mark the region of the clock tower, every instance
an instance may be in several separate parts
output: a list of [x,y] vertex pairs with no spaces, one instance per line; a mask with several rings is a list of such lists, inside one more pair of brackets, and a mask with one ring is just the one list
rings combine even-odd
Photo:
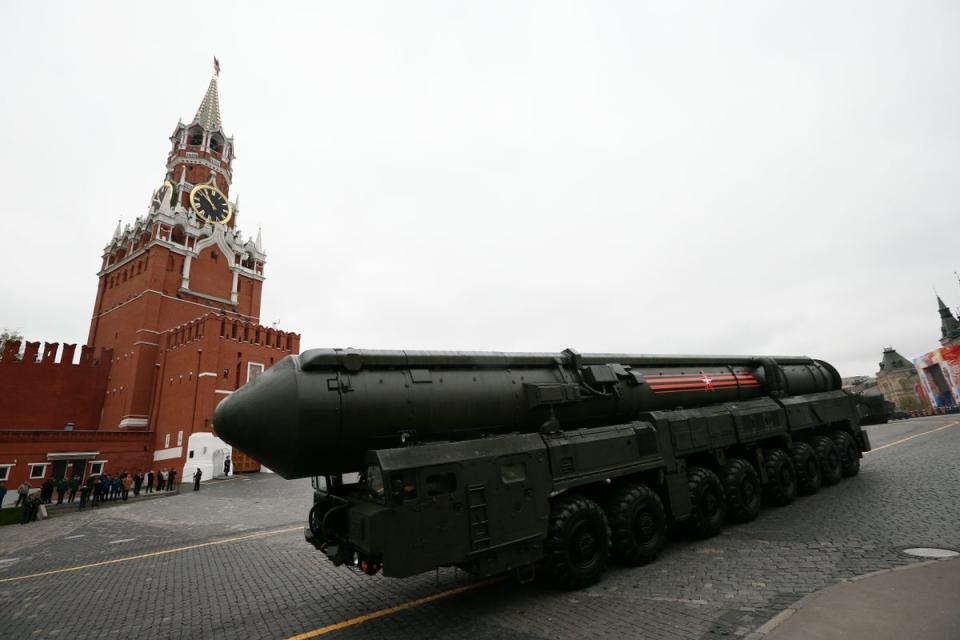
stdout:
[[261,233],[244,238],[237,224],[239,206],[231,194],[234,140],[223,131],[219,100],[219,65],[215,60],[215,71],[194,118],[187,124],[179,122],[171,137],[164,171],[144,213],[125,223],[121,220],[102,253],[88,343],[80,348],[79,362],[74,362],[77,344],[27,343],[20,358],[19,343],[8,341],[0,355],[0,387],[10,391],[0,396],[0,477],[15,487],[20,481],[62,477],[85,479],[91,475],[173,470],[185,481],[200,469],[204,480],[224,475],[228,458],[232,472],[258,471],[260,465],[213,434],[212,417],[218,402],[283,358],[299,352],[299,334],[260,324],[260,305],[266,259]]
[[[220,113],[218,62],[195,117],[188,123],[179,122],[171,136],[163,183],[151,197],[145,214],[124,225],[120,223],[104,250],[88,343],[114,352],[100,429],[135,430],[174,429],[188,434],[209,425],[210,403],[246,382],[249,362],[265,368],[284,355],[279,353],[253,355],[250,349],[225,348],[222,337],[290,353],[298,347],[298,336],[260,326],[260,305],[266,259],[261,234],[245,239],[237,225],[239,205],[230,198],[235,147],[233,138],[225,134]],[[181,336],[184,326],[195,332],[212,331],[209,318],[216,318],[218,339],[184,360],[181,346],[198,336]],[[175,377],[169,370],[173,351],[177,351]],[[183,383],[189,383],[194,395],[176,391]],[[168,436],[155,447],[170,450]],[[205,404],[200,395],[204,391],[214,397]]]
[[[166,177],[161,194],[163,198],[169,198],[169,204],[182,207],[194,213],[205,221],[223,223],[231,227],[235,225],[231,206],[227,200],[232,180],[231,164],[234,157],[234,140],[223,132],[219,106],[219,64],[215,61],[215,70],[203,99],[192,121],[188,125],[180,121],[170,138],[171,148],[167,158]],[[220,214],[208,211],[220,206],[214,204],[218,194],[225,206]]]

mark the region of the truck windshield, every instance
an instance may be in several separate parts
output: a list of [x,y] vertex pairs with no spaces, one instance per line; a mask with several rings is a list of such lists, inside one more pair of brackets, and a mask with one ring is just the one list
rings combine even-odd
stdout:
[[384,500],[385,496],[385,491],[382,468],[375,464],[370,464],[367,468],[366,477],[368,489],[372,497],[378,500]]

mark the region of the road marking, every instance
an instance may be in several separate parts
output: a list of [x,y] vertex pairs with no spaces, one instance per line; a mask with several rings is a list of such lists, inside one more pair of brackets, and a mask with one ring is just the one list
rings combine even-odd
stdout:
[[419,606],[424,604],[503,581],[506,577],[500,576],[494,578],[454,588],[397,605],[351,618],[346,620],[287,638],[287,640],[305,640],[316,637],[382,617],[404,610]]
[[128,542],[135,540],[137,538],[132,538],[128,539],[122,539],[111,541],[110,544],[116,544]]
[[302,530],[302,526],[255,533],[175,548],[93,563],[58,569],[7,578],[0,578],[0,584],[57,574],[82,570],[101,566],[177,553],[185,551],[261,537],[263,537]]
[[85,534],[78,534],[76,535],[66,536],[64,539],[70,540],[68,539],[74,539],[78,538],[85,537]]
[[954,421],[943,426],[907,437],[875,448],[866,453],[873,453],[880,450],[897,445],[921,436],[937,432],[960,424],[960,421]]

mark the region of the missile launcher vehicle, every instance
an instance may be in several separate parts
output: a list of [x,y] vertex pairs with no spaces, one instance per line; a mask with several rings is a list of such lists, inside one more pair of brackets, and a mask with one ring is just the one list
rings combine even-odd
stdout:
[[450,565],[484,577],[513,571],[522,581],[540,573],[562,588],[579,589],[597,582],[610,560],[639,566],[656,558],[672,528],[701,538],[717,534],[726,522],[746,522],[758,516],[762,503],[777,506],[858,473],[861,455],[871,446],[860,426],[863,409],[858,396],[842,390],[839,373],[825,361],[801,357],[675,356],[606,354],[430,352],[316,349],[287,357],[223,401],[215,412],[214,429],[220,437],[285,478],[313,477],[314,503],[308,514],[305,538],[333,562],[371,574],[404,577]]

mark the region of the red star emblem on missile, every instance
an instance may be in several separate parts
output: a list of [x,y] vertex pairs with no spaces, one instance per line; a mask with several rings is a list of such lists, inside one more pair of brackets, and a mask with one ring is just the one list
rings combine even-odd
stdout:
[[701,371],[702,376],[700,380],[704,385],[704,390],[709,391],[714,390],[713,384],[713,379],[706,374]]

